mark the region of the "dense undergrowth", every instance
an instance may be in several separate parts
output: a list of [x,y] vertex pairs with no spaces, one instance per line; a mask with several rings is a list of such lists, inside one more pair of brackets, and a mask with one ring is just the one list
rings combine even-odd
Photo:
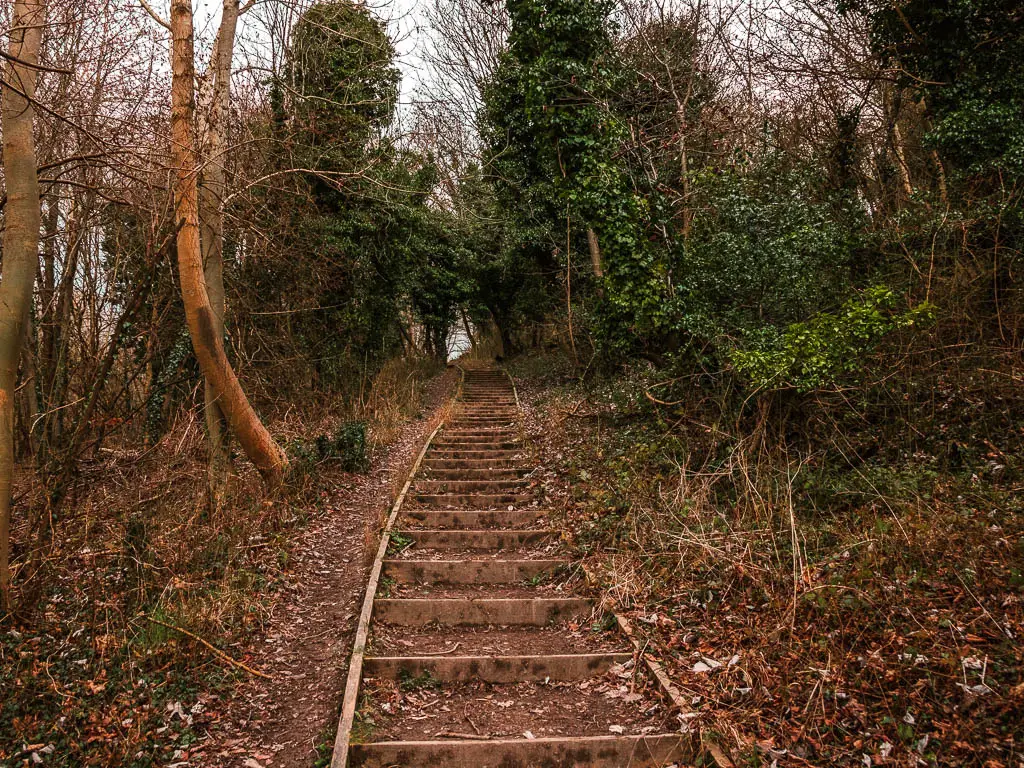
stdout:
[[291,588],[289,575],[297,534],[320,517],[333,513],[338,494],[358,481],[352,471],[364,471],[398,435],[403,422],[420,413],[426,384],[439,368],[436,361],[398,359],[387,364],[359,397],[335,402],[312,401],[268,421],[272,430],[291,449],[293,469],[286,487],[268,497],[253,469],[239,462],[240,473],[223,508],[212,513],[207,502],[202,425],[195,411],[186,411],[177,425],[153,448],[109,449],[83,469],[73,508],[65,519],[51,521],[65,532],[39,555],[37,611],[21,624],[10,623],[0,637],[0,765],[125,766],[165,766],[188,760],[189,750],[210,723],[215,702],[248,674],[244,649],[269,617],[271,606]]
[[[1024,520],[1021,505],[1024,404],[1018,386],[1020,359],[1002,349],[970,347],[918,354],[909,335],[904,349],[893,341],[866,361],[860,386],[803,396],[785,392],[749,396],[725,375],[672,377],[637,363],[581,382],[563,353],[520,357],[511,365],[544,432],[545,454],[560,474],[568,540],[582,554],[593,585],[634,618],[692,706],[682,724],[716,740],[742,765],[942,765],[1017,766],[1024,764],[1024,651]],[[917,354],[916,365],[893,369],[893,362]]]

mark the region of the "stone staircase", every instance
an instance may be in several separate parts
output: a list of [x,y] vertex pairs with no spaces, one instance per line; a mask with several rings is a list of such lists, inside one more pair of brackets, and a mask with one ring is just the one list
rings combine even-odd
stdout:
[[603,620],[592,599],[574,594],[563,585],[573,564],[558,553],[559,532],[552,529],[520,435],[518,403],[509,378],[498,369],[467,370],[455,413],[430,445],[412,485],[381,568],[363,666],[361,693],[346,758],[350,766],[436,766],[484,768],[667,766],[681,764],[691,747],[659,698],[641,683],[630,643]]

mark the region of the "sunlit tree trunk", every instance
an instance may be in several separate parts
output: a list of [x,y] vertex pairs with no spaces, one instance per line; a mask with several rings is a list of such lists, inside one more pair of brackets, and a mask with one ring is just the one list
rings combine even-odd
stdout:
[[[233,50],[239,10],[239,0],[224,0],[222,16],[205,83],[207,90],[200,104],[200,114],[205,164],[199,183],[199,218],[206,287],[214,320],[214,333],[224,339],[225,294],[223,276],[224,200],[226,193],[224,154],[227,143],[227,128],[230,106],[230,80]],[[208,439],[208,476],[211,505],[215,509],[220,507],[225,497],[231,465],[228,438],[228,424],[214,389],[208,379],[205,384],[205,415]]]
[[45,10],[42,0],[15,0],[9,47],[10,56],[5,66],[0,109],[0,129],[3,135],[2,157],[8,195],[3,240],[3,261],[0,279],[0,604],[8,609],[11,602],[10,548],[11,492],[14,463],[13,429],[14,425],[14,394],[18,365],[37,267],[41,220],[40,197],[33,129],[36,72]]
[[191,0],[172,0],[170,24],[172,43],[171,144],[175,167],[174,196],[179,277],[186,318],[196,356],[205,379],[209,384],[229,426],[244,451],[270,485],[279,483],[287,466],[285,455],[254,412],[226,356],[222,337],[217,331],[217,320],[207,291],[201,247],[198,210],[198,184],[193,125],[194,103],[194,44]]

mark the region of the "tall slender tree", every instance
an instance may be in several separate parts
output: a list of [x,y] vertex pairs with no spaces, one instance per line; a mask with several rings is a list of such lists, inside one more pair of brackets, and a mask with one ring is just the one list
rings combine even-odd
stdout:
[[14,465],[14,395],[18,366],[38,260],[41,217],[39,181],[33,130],[35,88],[45,9],[42,0],[16,0],[10,34],[9,53],[5,67],[0,108],[0,126],[3,136],[3,162],[7,191],[6,217],[3,238],[3,262],[0,280],[0,605],[7,609],[11,603],[10,547],[11,489]]
[[[202,82],[205,87],[200,102],[201,140],[205,163],[199,182],[199,214],[205,281],[213,316],[215,334],[224,339],[225,300],[223,252],[224,230],[224,215],[223,204],[227,191],[225,155],[230,104],[230,82],[235,36],[240,9],[238,0],[224,0],[220,25],[206,76]],[[204,386],[205,415],[208,449],[208,478],[211,505],[215,508],[221,507],[227,488],[227,481],[231,463],[228,439],[228,424],[217,394],[208,379]]]
[[194,31],[191,0],[173,0],[169,26],[172,38],[171,56],[172,74],[171,99],[171,155],[175,170],[174,197],[178,267],[186,319],[197,360],[230,429],[266,481],[272,485],[279,483],[287,466],[286,456],[262,423],[249,402],[227,357],[222,337],[217,331],[218,323],[207,289],[199,226],[198,173],[195,148],[194,115],[195,110]]

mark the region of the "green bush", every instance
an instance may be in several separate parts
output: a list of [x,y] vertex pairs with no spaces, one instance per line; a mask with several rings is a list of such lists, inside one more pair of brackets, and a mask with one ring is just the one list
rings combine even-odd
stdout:
[[766,326],[782,327],[809,318],[823,307],[838,306],[853,288],[855,255],[862,245],[859,233],[860,214],[856,207],[822,194],[823,182],[813,168],[781,168],[779,159],[769,156],[747,175],[734,170],[721,173],[705,172],[694,179],[699,211],[682,257],[679,293],[683,329],[698,338],[733,337]]
[[368,471],[370,464],[366,439],[366,421],[350,421],[342,424],[336,432],[330,445],[329,457],[338,460],[342,469],[348,472],[363,472]]
[[901,313],[894,311],[898,296],[891,288],[876,286],[849,300],[836,313],[821,313],[807,322],[793,323],[781,332],[769,326],[747,335],[751,342],[747,349],[733,349],[728,356],[737,372],[761,389],[792,388],[805,392],[835,383],[838,377],[858,370],[863,365],[862,356],[876,345],[883,336],[899,328],[932,323],[935,307],[926,302]]
[[366,423],[358,419],[342,423],[332,436],[323,434],[311,440],[295,440],[288,444],[288,452],[293,472],[299,474],[310,474],[316,465],[328,461],[336,461],[344,472],[367,472],[370,465],[366,437]]

